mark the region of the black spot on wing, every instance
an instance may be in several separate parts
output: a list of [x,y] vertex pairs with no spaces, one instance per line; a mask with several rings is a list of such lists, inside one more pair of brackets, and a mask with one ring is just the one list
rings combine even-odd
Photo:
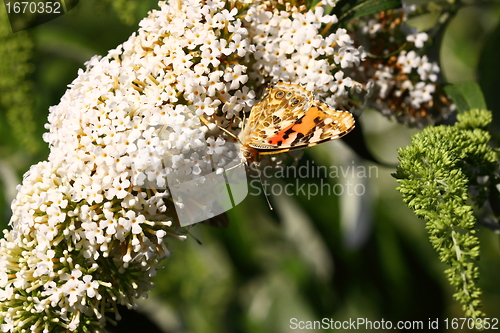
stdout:
[[283,139],[285,139],[285,140],[289,138],[290,134],[293,134],[295,131],[291,128],[290,128],[284,132]]
[[297,133],[297,135],[293,142],[292,141],[292,146],[296,144],[301,141],[304,136],[304,134],[302,133]]

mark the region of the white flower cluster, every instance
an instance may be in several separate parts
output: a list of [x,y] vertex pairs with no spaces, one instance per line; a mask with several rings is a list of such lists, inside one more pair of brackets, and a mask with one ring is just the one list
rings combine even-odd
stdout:
[[421,81],[414,84],[409,80],[403,81],[401,85],[408,88],[410,92],[404,102],[410,104],[415,108],[420,108],[422,104],[431,102],[433,98],[432,94],[435,92],[435,83],[437,80],[440,69],[437,64],[429,61],[426,55],[421,57],[417,55],[415,51],[406,52],[402,51],[398,57],[397,63],[400,67],[402,72],[406,74],[410,74],[414,71],[416,71]]
[[[170,254],[163,240],[167,237],[186,239],[178,228],[181,212],[196,218],[216,213],[217,195],[211,195],[214,186],[209,176],[241,156],[232,138],[213,124],[235,131],[241,130],[243,116],[253,107],[255,95],[252,89],[260,91],[269,83],[279,80],[300,84],[333,107],[347,105],[351,94],[360,94],[363,80],[355,81],[350,73],[360,74],[366,64],[364,50],[345,29],[332,29],[338,18],[326,14],[318,4],[313,10],[300,9],[281,1],[230,1],[172,0],[169,5],[163,2],[141,22],[139,31],[105,57],[91,59],[72,84],[57,106],[51,108],[45,141],[50,144],[51,150],[48,160],[32,167],[26,175],[13,204],[12,229],[0,243],[0,315],[3,319],[2,332],[30,331],[43,332],[75,330],[99,332],[105,324],[106,312],[114,311],[116,303],[134,307],[134,297],[143,296],[151,288],[150,277],[154,275],[159,261]],[[439,68],[410,52],[401,55],[397,62],[402,74],[418,73],[424,85],[403,80],[397,89],[410,89],[408,105],[416,107],[428,102],[433,90],[424,82],[435,82]],[[394,68],[380,66],[362,73],[363,78],[374,78],[365,85],[379,91],[378,97],[394,95]],[[372,21],[366,33],[375,35],[384,28]],[[174,192],[184,184],[185,195],[180,201]],[[200,211],[193,212],[187,209],[193,201]],[[424,38],[414,35],[415,44]],[[333,7],[334,1],[325,1]]]
[[349,89],[356,84],[350,78],[345,76],[343,69],[359,66],[364,59],[366,54],[363,48],[353,46],[354,42],[345,29],[341,28],[325,35],[320,29],[325,25],[330,26],[337,22],[337,17],[333,15],[324,15],[324,7],[316,7],[314,11],[301,12],[295,7],[288,11],[270,10],[271,6],[270,2],[264,1],[261,5],[253,7],[247,13],[245,20],[252,43],[256,45],[255,61],[252,67],[251,78],[262,84],[271,79],[275,80],[279,79],[286,82],[299,83],[317,96],[325,98],[325,102],[333,107],[343,103],[348,94]]
[[[403,51],[400,53],[394,66],[385,66],[379,65],[373,76],[374,77],[375,87],[379,89],[377,96],[381,101],[391,94],[399,98],[403,98],[402,102],[416,109],[420,108],[422,104],[431,102],[433,99],[433,94],[435,90],[435,83],[437,80],[440,69],[436,63],[429,62],[427,56],[418,56],[414,50],[409,52]],[[416,82],[410,78],[410,74],[417,74],[420,80]],[[379,108],[387,113],[392,111],[379,105]]]
[[[446,117],[453,109],[453,104],[446,102],[446,97],[437,94],[437,85],[440,69],[437,63],[430,61],[426,55],[419,55],[416,50],[423,48],[428,40],[428,35],[424,32],[419,32],[416,28],[405,25],[410,15],[417,8],[413,6],[404,6],[402,10],[394,10],[391,14],[392,20],[387,20],[386,14],[378,14],[373,18],[358,21],[358,28],[362,35],[357,37],[359,41],[364,41],[371,56],[363,65],[348,72],[357,82],[364,82],[366,91],[364,107],[369,106],[390,117],[395,116],[398,121],[411,125],[423,126],[437,121]],[[399,51],[402,45],[408,44],[405,50]],[[391,39],[387,40],[386,35],[391,35]]]
[[[404,122],[411,124],[417,120],[416,114],[420,112],[424,113],[424,117],[430,113],[423,111],[432,109],[434,103],[436,87],[436,83],[440,70],[439,66],[434,62],[430,62],[427,56],[418,56],[416,51],[401,51],[394,65],[386,66],[379,64],[372,77],[374,83],[372,88],[376,92],[371,94],[376,97],[370,105],[381,111],[384,114],[390,116],[394,115],[394,111],[390,106],[396,99],[401,110],[406,109],[410,116],[397,114],[398,119]],[[444,106],[441,114],[435,118],[438,119],[445,117],[452,109]],[[425,123],[415,123],[421,125]]]
[[88,62],[86,71],[81,71],[57,106],[51,108],[45,138],[51,148],[48,161],[33,166],[26,175],[13,204],[12,230],[0,244],[0,314],[3,319],[2,331],[53,331],[57,328],[73,331],[84,325],[88,331],[97,332],[104,324],[105,312],[114,309],[114,302],[134,307],[134,298],[143,295],[151,288],[150,277],[155,275],[156,264],[169,253],[163,241],[166,236],[184,239],[176,230],[177,214],[172,198],[170,187],[194,180],[193,188],[200,192],[205,185],[204,176],[231,158],[222,138],[206,138],[207,127],[200,121],[200,116],[212,117],[219,113],[230,119],[253,106],[253,92],[242,86],[248,79],[244,58],[253,50],[236,8],[221,1],[192,1],[174,2],[169,6],[164,3],[141,22],[141,29],[104,58],[95,57]]

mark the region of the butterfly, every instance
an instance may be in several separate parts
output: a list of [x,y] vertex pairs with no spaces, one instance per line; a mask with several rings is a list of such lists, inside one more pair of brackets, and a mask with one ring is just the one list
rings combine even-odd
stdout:
[[351,112],[332,109],[322,101],[315,100],[312,93],[298,84],[291,84],[280,81],[267,87],[267,94],[252,109],[248,120],[239,137],[243,158],[247,164],[254,163],[258,155],[270,155],[313,146],[325,142],[337,139],[349,133],[355,126],[355,121]]

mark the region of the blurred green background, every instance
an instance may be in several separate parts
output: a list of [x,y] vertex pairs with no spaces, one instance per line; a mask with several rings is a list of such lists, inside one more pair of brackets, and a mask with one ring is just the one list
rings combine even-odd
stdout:
[[[436,332],[468,331],[445,329],[443,319],[464,317],[461,308],[452,298],[453,290],[442,273],[447,267],[440,263],[427,238],[424,221],[420,220],[404,205],[396,189],[397,183],[390,175],[395,169],[373,165],[360,159],[341,141],[306,149],[299,165],[358,167],[373,167],[371,177],[337,178],[310,177],[298,180],[279,177],[271,181],[283,186],[292,182],[294,190],[301,185],[329,183],[346,186],[347,181],[359,183],[366,192],[363,196],[316,195],[309,198],[299,193],[294,196],[273,194],[269,197],[274,210],[270,210],[263,196],[250,195],[236,208],[228,212],[230,222],[228,228],[216,228],[200,224],[191,228],[190,233],[201,241],[201,245],[190,236],[186,242],[170,241],[169,246],[173,253],[154,279],[157,285],[147,300],[141,300],[139,309],[159,325],[164,332],[292,332],[290,319],[309,321],[330,318],[337,320],[364,318],[374,321],[423,321],[426,328],[429,321],[440,317],[440,325]],[[56,104],[85,62],[96,54],[103,55],[124,41],[138,28],[136,23],[157,5],[155,1],[107,1],[85,0],[67,14],[52,22],[12,35],[3,7],[0,11],[0,131],[0,211],[5,228],[10,217],[10,204],[15,194],[15,188],[31,165],[47,158],[48,148],[41,139],[50,106]],[[489,106],[494,112],[494,129],[500,129],[500,67],[497,62],[500,51],[500,3],[482,2],[461,9],[446,30],[441,48],[440,59],[445,81],[453,83],[476,80],[480,83]],[[364,136],[375,156],[390,164],[397,164],[397,148],[406,146],[417,129],[409,129],[384,118],[376,112],[367,110],[359,120],[364,129]],[[478,228],[481,242],[480,286],[483,290],[484,311],[490,318],[500,318],[500,249],[499,236],[484,228]],[[420,24],[433,21],[430,14]],[[14,50],[24,55],[13,57]]]

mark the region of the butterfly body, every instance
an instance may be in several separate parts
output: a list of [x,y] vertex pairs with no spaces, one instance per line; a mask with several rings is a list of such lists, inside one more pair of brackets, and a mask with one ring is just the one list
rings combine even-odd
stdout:
[[355,126],[354,118],[350,112],[331,109],[327,104],[314,99],[312,93],[297,84],[288,84],[281,81],[268,87],[268,91],[261,101],[252,108],[249,118],[239,138],[242,145],[241,150],[246,163],[253,163],[258,155],[264,155],[275,154],[308,147],[339,138],[350,132]]

